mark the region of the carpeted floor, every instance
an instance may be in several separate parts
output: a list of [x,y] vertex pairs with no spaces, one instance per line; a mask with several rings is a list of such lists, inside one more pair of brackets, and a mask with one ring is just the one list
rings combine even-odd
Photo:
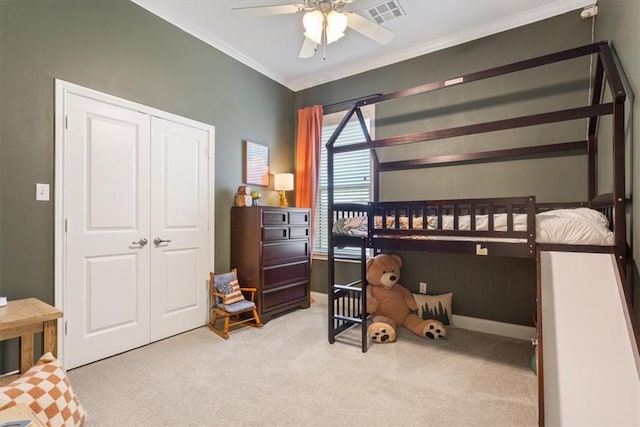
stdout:
[[299,310],[274,319],[261,329],[247,328],[233,332],[229,340],[225,341],[204,327],[116,356],[68,371],[71,383],[88,413],[88,426],[301,426],[320,425],[343,426],[529,426],[537,424],[537,392],[536,377],[529,366],[533,350],[529,342],[452,328],[446,340],[426,341],[402,329],[395,344],[371,345],[367,354],[359,350],[358,331],[350,330],[335,345],[328,344],[326,299],[314,294],[316,302],[308,310]]

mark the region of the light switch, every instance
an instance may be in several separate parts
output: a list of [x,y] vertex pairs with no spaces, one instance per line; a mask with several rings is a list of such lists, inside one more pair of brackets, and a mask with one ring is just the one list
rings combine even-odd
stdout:
[[39,201],[50,201],[49,184],[37,183],[36,183],[36,200]]

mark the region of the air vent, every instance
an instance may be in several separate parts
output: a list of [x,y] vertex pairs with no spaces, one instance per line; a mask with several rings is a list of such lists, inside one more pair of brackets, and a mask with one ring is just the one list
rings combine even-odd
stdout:
[[381,24],[385,23],[391,20],[402,16],[406,16],[406,14],[397,0],[390,0],[382,3],[374,7],[368,9],[367,11],[371,17],[376,23]]

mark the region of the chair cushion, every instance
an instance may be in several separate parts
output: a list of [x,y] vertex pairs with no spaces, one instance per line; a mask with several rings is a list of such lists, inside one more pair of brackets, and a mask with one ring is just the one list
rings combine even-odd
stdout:
[[255,307],[255,303],[251,301],[244,299],[240,301],[232,304],[225,304],[224,306],[225,310],[229,313],[238,313],[246,311]]
[[245,300],[244,296],[241,292],[235,269],[230,272],[222,274],[214,274],[214,282],[216,290],[219,293],[225,295],[223,303],[226,305],[233,304]]
[[65,426],[82,426],[86,420],[86,413],[72,389],[69,381],[59,361],[51,353],[47,353],[39,359],[36,365],[29,369],[17,379],[4,387],[0,387],[0,410],[23,404],[27,405],[43,423],[50,427]]

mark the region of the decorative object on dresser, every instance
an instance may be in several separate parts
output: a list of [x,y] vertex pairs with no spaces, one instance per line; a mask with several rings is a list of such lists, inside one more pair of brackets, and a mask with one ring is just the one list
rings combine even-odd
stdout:
[[258,206],[245,208],[231,207],[231,265],[237,269],[239,282],[244,285],[257,288],[257,299],[258,311],[263,323],[267,322],[274,316],[298,308],[308,308],[310,304],[310,287],[309,282],[310,260],[310,232],[309,228],[310,210],[305,208],[289,208]]
[[251,191],[250,187],[243,185],[239,185],[235,199],[235,205],[239,207],[252,206],[253,202],[252,196],[250,195]]
[[252,205],[259,205],[259,201],[263,195],[258,191],[253,190],[249,192],[252,199]]
[[289,191],[294,189],[294,175],[291,173],[280,173],[274,175],[274,189],[279,192],[280,202],[280,207],[289,207],[285,192]]

